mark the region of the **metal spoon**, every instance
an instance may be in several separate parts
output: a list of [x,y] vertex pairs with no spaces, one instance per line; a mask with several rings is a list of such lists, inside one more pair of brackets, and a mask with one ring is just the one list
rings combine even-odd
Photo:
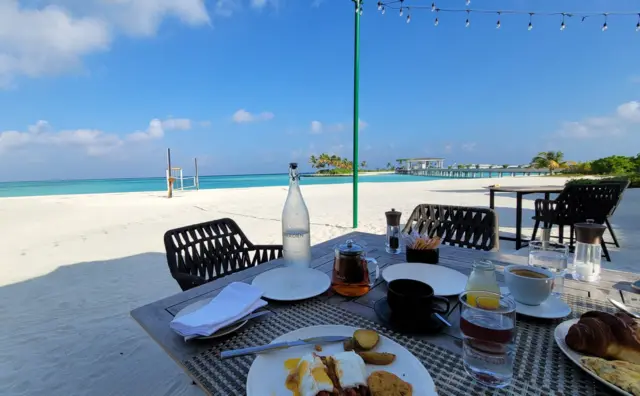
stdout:
[[440,320],[443,323],[449,327],[452,327],[451,323],[450,323],[443,317],[438,313],[434,313],[434,316]]
[[608,298],[609,301],[617,308],[627,313],[633,317],[637,319],[640,319],[640,315],[637,313],[630,310],[624,303]]

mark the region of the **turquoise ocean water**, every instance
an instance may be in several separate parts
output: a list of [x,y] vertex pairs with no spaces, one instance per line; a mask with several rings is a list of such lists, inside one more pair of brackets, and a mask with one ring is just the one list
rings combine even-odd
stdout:
[[[161,177],[156,178],[105,179],[83,180],[43,181],[13,182],[0,182],[0,197],[10,197],[73,194],[115,193],[131,192],[166,191],[166,180]],[[276,186],[288,186],[288,174],[271,174],[269,175],[204,176],[200,176],[200,189],[207,189]],[[414,182],[437,179],[426,177],[390,174],[361,176],[359,182]],[[338,184],[351,183],[352,177],[302,177],[301,185],[323,184]],[[193,182],[185,180],[185,185]]]

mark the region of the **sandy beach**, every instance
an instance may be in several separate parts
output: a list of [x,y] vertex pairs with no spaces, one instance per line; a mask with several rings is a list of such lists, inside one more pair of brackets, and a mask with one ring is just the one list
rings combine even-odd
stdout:
[[[0,316],[4,320],[0,337],[0,395],[203,395],[185,374],[128,314],[132,309],[179,292],[179,286],[170,276],[165,260],[162,236],[167,229],[223,217],[233,218],[254,243],[281,243],[280,216],[287,192],[287,187],[255,188],[182,192],[169,201],[162,193],[139,193],[11,198],[0,199],[0,216],[3,220],[0,232],[3,248],[0,252]],[[385,232],[384,212],[392,208],[402,212],[404,221],[418,203],[436,203],[488,207],[488,193],[483,187],[496,183],[503,185],[563,185],[567,179],[555,177],[521,177],[523,178],[447,180],[401,183],[364,183],[360,185],[360,231],[378,233]],[[351,231],[351,185],[314,185],[301,187],[311,215],[311,236],[313,245]],[[636,270],[631,258],[639,252],[639,231],[631,225],[640,223],[640,190],[628,190],[613,222],[624,248],[612,251],[613,263],[602,263],[607,269]],[[515,196],[499,195],[495,200],[502,232],[515,232]],[[525,227],[531,227],[534,195],[524,201]],[[501,243],[501,250],[513,250],[513,244]]]

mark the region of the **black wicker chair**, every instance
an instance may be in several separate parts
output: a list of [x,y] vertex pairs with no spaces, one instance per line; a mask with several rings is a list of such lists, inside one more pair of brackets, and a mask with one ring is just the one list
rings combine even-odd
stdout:
[[172,276],[179,284],[183,291],[193,288],[227,275],[282,257],[282,245],[255,245],[251,243],[236,223],[232,219],[226,218],[179,228],[167,231],[164,236],[164,241],[168,265]]
[[[575,184],[566,186],[555,200],[536,199],[535,203],[534,228],[531,240],[535,240],[538,228],[542,222],[546,227],[559,226],[558,241],[564,243],[564,227],[568,226],[570,230],[570,247],[573,248],[574,238],[574,224],[584,222],[590,219],[599,224],[605,224],[609,215],[614,211],[620,199],[623,186],[619,183],[598,183],[596,184]],[[603,237],[601,244],[605,258],[611,262],[609,253]]]
[[614,181],[605,179],[601,181],[600,180],[599,184],[618,184],[622,187],[619,195],[618,200],[611,210],[606,216],[605,223],[610,234],[613,240],[613,244],[617,247],[621,247],[618,241],[612,226],[609,221],[609,218],[612,217],[622,199],[623,194],[630,184],[630,180]]
[[442,243],[453,246],[489,251],[499,250],[499,236],[497,214],[493,209],[458,206],[422,204],[416,207],[409,218],[403,232],[409,232],[413,228],[422,234],[426,232],[430,237],[437,236],[442,238]]

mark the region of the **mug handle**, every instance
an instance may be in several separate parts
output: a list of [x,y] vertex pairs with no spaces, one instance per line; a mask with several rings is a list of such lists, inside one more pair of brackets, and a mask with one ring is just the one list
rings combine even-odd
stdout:
[[440,314],[446,314],[448,313],[450,308],[450,304],[449,300],[445,297],[439,296],[434,296],[432,299],[440,302],[444,302],[446,305],[446,307],[443,311],[440,307],[436,306],[435,307],[433,303],[431,308],[433,312],[436,312]]

